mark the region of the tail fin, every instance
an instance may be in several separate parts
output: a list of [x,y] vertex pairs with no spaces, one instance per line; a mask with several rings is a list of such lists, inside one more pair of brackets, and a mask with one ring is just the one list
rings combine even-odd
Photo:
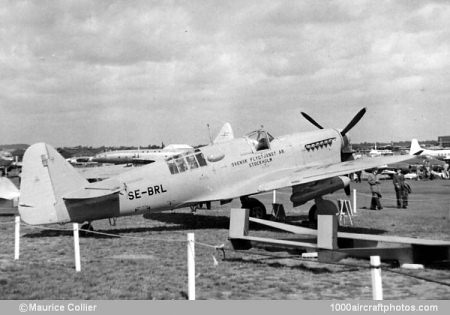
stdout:
[[88,184],[87,180],[82,177],[53,147],[44,143],[38,143],[29,147],[24,154],[19,204],[18,210],[23,221],[30,224],[42,224],[70,222],[69,215],[62,196],[70,192],[82,189]]
[[234,134],[231,126],[230,123],[225,123],[214,140],[213,143],[215,144],[225,142],[234,139]]
[[419,154],[423,152],[423,150],[420,146],[417,139],[412,139],[411,144],[410,150],[409,154],[412,155],[421,155]]

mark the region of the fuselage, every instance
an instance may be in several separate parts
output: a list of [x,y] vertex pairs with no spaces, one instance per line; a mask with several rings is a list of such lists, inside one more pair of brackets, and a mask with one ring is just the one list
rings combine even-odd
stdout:
[[122,183],[122,189],[119,196],[120,208],[120,215],[129,215],[149,211],[160,211],[184,207],[204,201],[221,200],[260,193],[259,186],[264,183],[262,178],[273,172],[288,171],[298,168],[340,162],[341,156],[342,138],[338,130],[330,129],[325,129],[319,131],[300,133],[270,139],[269,145],[258,150],[258,143],[253,139],[246,137],[204,147],[192,151],[179,154],[165,160],[156,162],[122,174],[112,180]]
[[446,149],[438,150],[432,150],[424,149],[420,155],[423,155],[433,157],[442,160],[450,160],[450,150]]
[[371,157],[384,156],[391,156],[393,155],[393,151],[392,150],[384,149],[380,150],[376,149],[372,149],[369,153],[370,158]]

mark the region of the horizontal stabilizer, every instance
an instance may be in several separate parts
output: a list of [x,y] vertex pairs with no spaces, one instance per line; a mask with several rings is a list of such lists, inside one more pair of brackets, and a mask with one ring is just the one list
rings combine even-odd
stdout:
[[103,181],[91,184],[78,190],[64,194],[63,199],[66,200],[79,200],[92,199],[101,197],[105,197],[117,193],[121,190],[120,183],[112,180]]

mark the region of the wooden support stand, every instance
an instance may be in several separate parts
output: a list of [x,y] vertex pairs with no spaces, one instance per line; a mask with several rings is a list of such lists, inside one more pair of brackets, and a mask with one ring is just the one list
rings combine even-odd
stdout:
[[[234,249],[249,249],[253,247],[274,247],[286,249],[298,249],[302,251],[317,251],[319,261],[338,261],[346,257],[368,258],[372,256],[379,256],[383,260],[397,260],[400,264],[409,263],[428,263],[450,259],[450,242],[446,241],[419,239],[404,237],[362,234],[338,232],[338,218],[336,213],[318,213],[318,230],[296,226],[283,223],[253,218],[249,218],[249,209],[231,209],[230,220],[229,238]],[[296,238],[291,240],[249,236],[249,221],[295,234]],[[383,243],[390,243],[397,244],[383,247]]]

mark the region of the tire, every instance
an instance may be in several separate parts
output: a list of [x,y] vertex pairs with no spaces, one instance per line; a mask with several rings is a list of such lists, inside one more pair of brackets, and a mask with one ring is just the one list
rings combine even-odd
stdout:
[[317,224],[317,206],[315,203],[310,209],[308,214],[308,218],[309,222]]
[[262,203],[258,200],[254,198],[241,198],[242,208],[245,208],[250,210],[249,216],[256,218],[263,219],[266,217],[266,209],[263,203]]
[[94,229],[91,223],[86,223],[82,225],[81,228],[84,231],[80,231],[80,236],[85,237],[92,235],[93,235],[92,231],[94,231]]
[[264,209],[259,206],[257,206],[250,209],[250,216],[256,218],[260,219],[264,219],[266,214],[266,213],[265,209]]

